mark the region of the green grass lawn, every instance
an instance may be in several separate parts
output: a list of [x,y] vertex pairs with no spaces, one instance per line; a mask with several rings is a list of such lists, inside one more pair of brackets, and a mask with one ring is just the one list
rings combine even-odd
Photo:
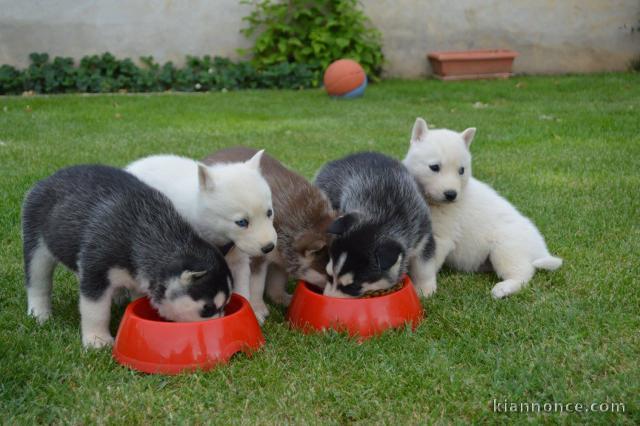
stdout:
[[[219,423],[421,423],[448,420],[483,422],[531,421],[567,423],[640,423],[640,263],[640,74],[605,74],[592,76],[526,77],[500,81],[442,83],[438,81],[389,81],[369,87],[364,98],[352,101],[332,101],[321,91],[255,91],[203,94],[115,95],[0,98],[0,410],[2,423],[145,423],[160,422]],[[264,328],[267,346],[251,359],[241,356],[214,371],[171,377],[143,375],[116,365],[108,351],[83,351],[80,340],[77,284],[74,275],[59,267],[54,278],[53,320],[41,327],[26,315],[19,217],[23,194],[34,182],[69,164],[96,162],[120,166],[144,155],[171,152],[199,159],[215,149],[240,144],[263,148],[310,179],[324,162],[359,150],[377,150],[402,159],[415,117],[424,116],[431,125],[461,130],[472,125],[479,129],[472,147],[475,176],[496,188],[539,226],[552,252],[565,260],[558,272],[538,272],[526,290],[505,300],[492,301],[489,291],[498,280],[494,275],[441,271],[437,294],[423,303],[428,317],[416,331],[395,331],[361,344],[337,334],[304,336],[287,328],[283,310],[274,306]],[[493,399],[499,402],[576,403],[625,403],[625,413],[493,413]],[[114,334],[123,308],[116,308],[112,328]]]

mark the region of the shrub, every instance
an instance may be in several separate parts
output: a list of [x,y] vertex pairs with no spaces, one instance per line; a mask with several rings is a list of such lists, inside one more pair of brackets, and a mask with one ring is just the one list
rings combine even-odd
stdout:
[[[253,48],[239,51],[244,54],[251,53],[253,64],[260,69],[283,63],[305,63],[315,72],[317,79],[322,71],[333,61],[342,58],[350,58],[360,63],[371,80],[377,80],[380,75],[384,58],[382,53],[380,33],[372,27],[366,15],[360,10],[358,0],[260,0],[255,5],[255,10],[243,19],[248,23],[248,27],[240,31],[247,37],[256,37]],[[251,0],[241,0],[245,4],[254,4]]]
[[121,60],[108,53],[83,57],[77,66],[72,58],[55,57],[52,62],[47,53],[31,53],[30,58],[31,63],[24,71],[8,65],[0,66],[0,94],[19,94],[25,91],[32,91],[36,93],[69,93],[78,92],[99,93],[125,91],[132,92],[148,92],[172,90],[181,91],[198,91],[235,90],[257,88],[280,88],[297,89],[313,87],[314,72],[307,66],[298,64],[277,64],[258,70],[249,62],[233,62],[224,58],[205,56],[201,58],[188,56],[184,67],[178,68],[171,61],[160,66],[151,56],[140,58],[140,66],[128,58]]
[[11,93],[19,93],[23,91],[23,74],[14,67],[7,65],[2,65],[0,68],[0,94]]

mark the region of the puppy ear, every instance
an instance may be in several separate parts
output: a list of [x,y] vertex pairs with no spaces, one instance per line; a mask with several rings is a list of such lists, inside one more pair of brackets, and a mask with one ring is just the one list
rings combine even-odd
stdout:
[[199,271],[192,271],[187,270],[183,271],[180,277],[180,282],[182,285],[187,286],[191,284],[195,279],[200,278],[205,275],[208,271],[207,270]]
[[215,188],[213,177],[210,172],[207,166],[201,163],[198,163],[198,181],[200,190],[204,190],[211,191]]
[[358,222],[359,218],[357,213],[349,213],[339,217],[330,224],[327,230],[327,233],[335,235],[341,235],[348,231],[354,225]]
[[262,156],[264,152],[264,148],[263,150],[258,151],[254,156],[245,163],[246,164],[250,167],[258,171],[260,171],[260,163]]
[[403,248],[398,242],[394,241],[389,241],[383,243],[375,249],[375,254],[379,267],[383,272],[388,270],[401,260],[401,256],[403,252]]
[[473,128],[468,128],[461,133],[461,135],[468,149],[474,137],[476,132],[476,128],[471,127]]
[[419,142],[425,138],[428,131],[428,127],[426,121],[421,118],[417,118],[414,125],[412,130],[411,143]]

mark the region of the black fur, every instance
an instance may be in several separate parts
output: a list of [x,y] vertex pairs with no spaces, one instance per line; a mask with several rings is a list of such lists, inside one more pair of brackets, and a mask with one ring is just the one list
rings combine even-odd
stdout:
[[422,256],[424,260],[430,259],[435,255],[436,245],[435,239],[433,235],[434,234],[429,234],[427,241],[423,249],[423,251]]
[[[351,296],[360,296],[363,291],[362,285],[384,279],[389,280],[389,288],[408,270],[408,256],[426,237],[427,241],[421,254],[425,261],[433,256],[433,240],[428,207],[414,179],[399,161],[378,153],[365,152],[354,154],[327,164],[319,171],[315,182],[328,196],[334,208],[345,214],[328,227],[328,232],[337,235],[329,248],[334,268],[341,254],[347,252],[347,258],[339,274],[352,273],[354,279],[352,284],[339,287],[340,291]],[[398,259],[400,254],[402,258],[398,274],[394,275],[390,269]]]
[[114,267],[125,269],[134,278],[144,276],[149,282],[149,295],[153,303],[160,303],[165,299],[168,282],[180,276],[183,271],[208,271],[183,289],[195,300],[203,299],[207,304],[221,291],[229,295],[228,279],[232,278],[220,250],[203,241],[180,216],[166,197],[125,171],[111,167],[96,165],[81,165],[63,169],[36,184],[25,197],[22,214],[26,283],[30,284],[29,267],[32,256],[41,239],[56,259],[70,269],[79,273],[81,295],[94,300],[101,298],[109,286],[108,271]]

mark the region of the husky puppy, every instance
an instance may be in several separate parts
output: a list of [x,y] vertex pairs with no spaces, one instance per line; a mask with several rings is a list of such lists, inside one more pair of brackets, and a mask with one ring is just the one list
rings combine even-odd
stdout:
[[315,181],[316,185],[326,193],[334,208],[345,214],[331,223],[328,232],[336,236],[330,247],[330,258],[326,271],[334,280],[324,288],[324,295],[336,297],[358,297],[369,291],[384,289],[394,286],[408,269],[415,285],[424,296],[431,294],[436,286],[436,271],[433,259],[434,247],[428,207],[415,181],[399,161],[378,153],[368,153],[354,154],[327,164],[319,171]]
[[[253,306],[260,306],[266,316],[268,310],[263,301],[266,277],[266,289],[269,296],[274,302],[287,305],[291,296],[286,293],[285,288],[288,277],[300,279],[322,287],[326,284],[325,268],[328,261],[328,251],[327,247],[330,237],[325,231],[336,216],[326,196],[316,187],[311,184],[303,177],[288,169],[273,157],[263,154],[260,165],[261,170],[272,191],[274,210],[274,226],[277,231],[278,248],[263,258],[253,258],[252,263],[251,296]],[[210,165],[228,162],[246,161],[256,155],[256,150],[244,147],[234,147],[215,152],[204,159],[203,163]]]
[[113,343],[109,328],[112,295],[121,287],[147,295],[160,314],[167,319],[178,321],[194,321],[221,316],[229,300],[232,287],[231,275],[222,255],[216,248],[202,240],[172,206],[168,199],[127,172],[111,167],[95,165],[82,165],[63,169],[36,184],[26,195],[22,212],[24,260],[29,313],[43,323],[51,314],[52,273],[58,261],[75,272],[79,279],[82,340],[85,347],[99,347]]
[[260,256],[271,252],[276,246],[277,236],[273,224],[273,211],[270,187],[261,174],[259,165],[263,151],[259,151],[246,162],[223,164],[208,167],[191,159],[172,155],[155,155],[138,160],[125,168],[144,182],[160,191],[170,199],[178,211],[196,230],[207,241],[219,247],[232,243],[236,245],[227,256],[227,261],[234,274],[234,291],[250,300],[250,256]]
[[471,176],[471,156],[469,148],[475,134],[476,128],[470,128],[460,133],[445,129],[429,130],[425,121],[418,117],[413,128],[410,147],[404,163],[422,187],[431,208],[434,232],[436,240],[436,260],[438,269],[446,262],[456,269],[469,272],[484,269],[488,261],[502,281],[496,284],[491,291],[493,298],[501,298],[517,292],[532,278],[536,269],[554,270],[561,266],[562,260],[550,254],[543,238],[533,223],[521,214],[506,200],[490,187]]

